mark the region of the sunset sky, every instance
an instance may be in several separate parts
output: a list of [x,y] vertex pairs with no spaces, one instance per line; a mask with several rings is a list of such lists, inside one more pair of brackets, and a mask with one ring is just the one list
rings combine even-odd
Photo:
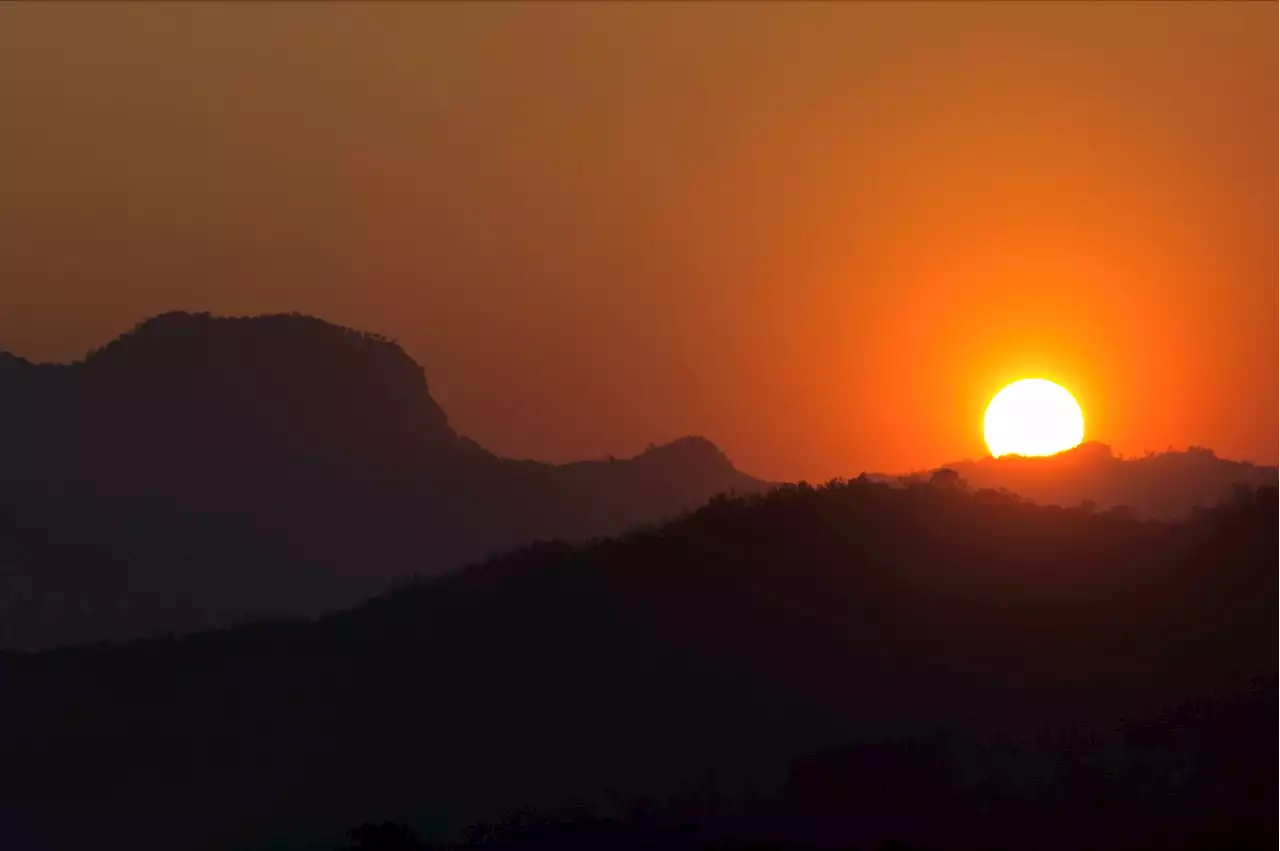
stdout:
[[34,360],[73,360],[149,315],[177,308],[239,314],[296,310],[394,337],[426,370],[431,390],[459,431],[502,454],[558,461],[632,453],[688,433],[710,437],[746,472],[775,480],[907,471],[983,454],[982,409],[1004,383],[1036,375],[1070,388],[1084,409],[1087,436],[1127,454],[1200,444],[1229,457],[1277,463],[1277,5],[1273,3],[1070,3],[588,4],[4,4],[0,21],[0,347]]

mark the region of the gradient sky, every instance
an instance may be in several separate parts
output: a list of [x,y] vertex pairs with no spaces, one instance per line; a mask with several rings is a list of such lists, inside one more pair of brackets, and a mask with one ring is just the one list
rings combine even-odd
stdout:
[[1085,410],[1087,435],[1128,454],[1196,444],[1257,462],[1277,462],[1277,5],[1273,3],[613,4],[4,4],[0,21],[0,347],[37,360],[74,360],[146,316],[174,308],[236,314],[297,310],[394,337],[425,367],[432,391],[460,431],[503,454],[553,460],[628,454],[690,432],[714,439],[744,471],[779,480],[914,469],[982,454],[981,412],[1004,382],[1046,376],[1072,389]]

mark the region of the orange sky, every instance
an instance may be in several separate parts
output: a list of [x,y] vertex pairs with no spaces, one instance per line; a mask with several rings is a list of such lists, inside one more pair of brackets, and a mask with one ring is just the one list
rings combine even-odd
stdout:
[[1277,6],[1273,3],[1068,4],[497,4],[5,4],[0,20],[0,347],[34,359],[74,359],[145,316],[173,308],[247,314],[294,309],[395,337],[426,368],[432,391],[460,431],[503,454],[558,460],[628,454],[689,432],[711,437],[746,471],[774,479],[910,470],[982,453],[981,411],[1001,384],[1026,375],[1053,378],[1073,390],[1085,410],[1087,435],[1129,453],[1198,443],[1227,456],[1277,462]]

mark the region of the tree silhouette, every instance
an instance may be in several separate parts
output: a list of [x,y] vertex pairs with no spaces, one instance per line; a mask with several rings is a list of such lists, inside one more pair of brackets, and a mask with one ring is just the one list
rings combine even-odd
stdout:
[[935,487],[953,489],[963,489],[966,487],[959,473],[949,468],[940,468],[932,473],[929,480],[930,485]]

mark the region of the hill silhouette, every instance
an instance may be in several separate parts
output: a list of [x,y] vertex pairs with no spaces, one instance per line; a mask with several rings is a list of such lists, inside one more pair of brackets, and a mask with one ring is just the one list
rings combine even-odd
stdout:
[[[926,483],[894,488],[864,479],[712,501],[677,521],[586,544],[538,543],[310,622],[264,623],[198,635],[0,657],[0,817],[8,840],[30,851],[81,846],[144,849],[340,847],[344,829],[366,823],[353,842],[411,842],[409,831],[379,822],[411,823],[425,840],[481,840],[521,847],[660,847],[722,847],[732,839],[790,847],[875,847],[887,839],[929,848],[1263,848],[1275,841],[1277,490],[1236,491],[1231,501],[1181,521],[1142,521],[1123,513],[1040,506],[939,473]],[[596,814],[575,821],[511,816],[560,806]]]
[[35,364],[0,352],[0,627],[0,647],[25,648],[215,627],[256,617],[312,614],[353,604],[413,575],[438,573],[536,538],[582,540],[677,514],[719,492],[759,490],[765,484],[739,472],[711,442],[688,437],[625,460],[586,461],[559,466],[497,457],[455,432],[428,390],[422,369],[390,340],[300,315],[224,318],[177,312],[154,317],[72,365]]
[[1184,451],[1149,452],[1140,457],[1127,458],[1116,456],[1110,447],[1100,442],[1087,442],[1073,449],[1046,457],[1007,456],[946,464],[974,488],[1006,489],[1038,503],[1068,506],[1090,503],[1101,509],[1128,507],[1143,518],[1179,518],[1229,499],[1236,488],[1276,487],[1279,479],[1277,467],[1218,458],[1212,450],[1193,446]]

